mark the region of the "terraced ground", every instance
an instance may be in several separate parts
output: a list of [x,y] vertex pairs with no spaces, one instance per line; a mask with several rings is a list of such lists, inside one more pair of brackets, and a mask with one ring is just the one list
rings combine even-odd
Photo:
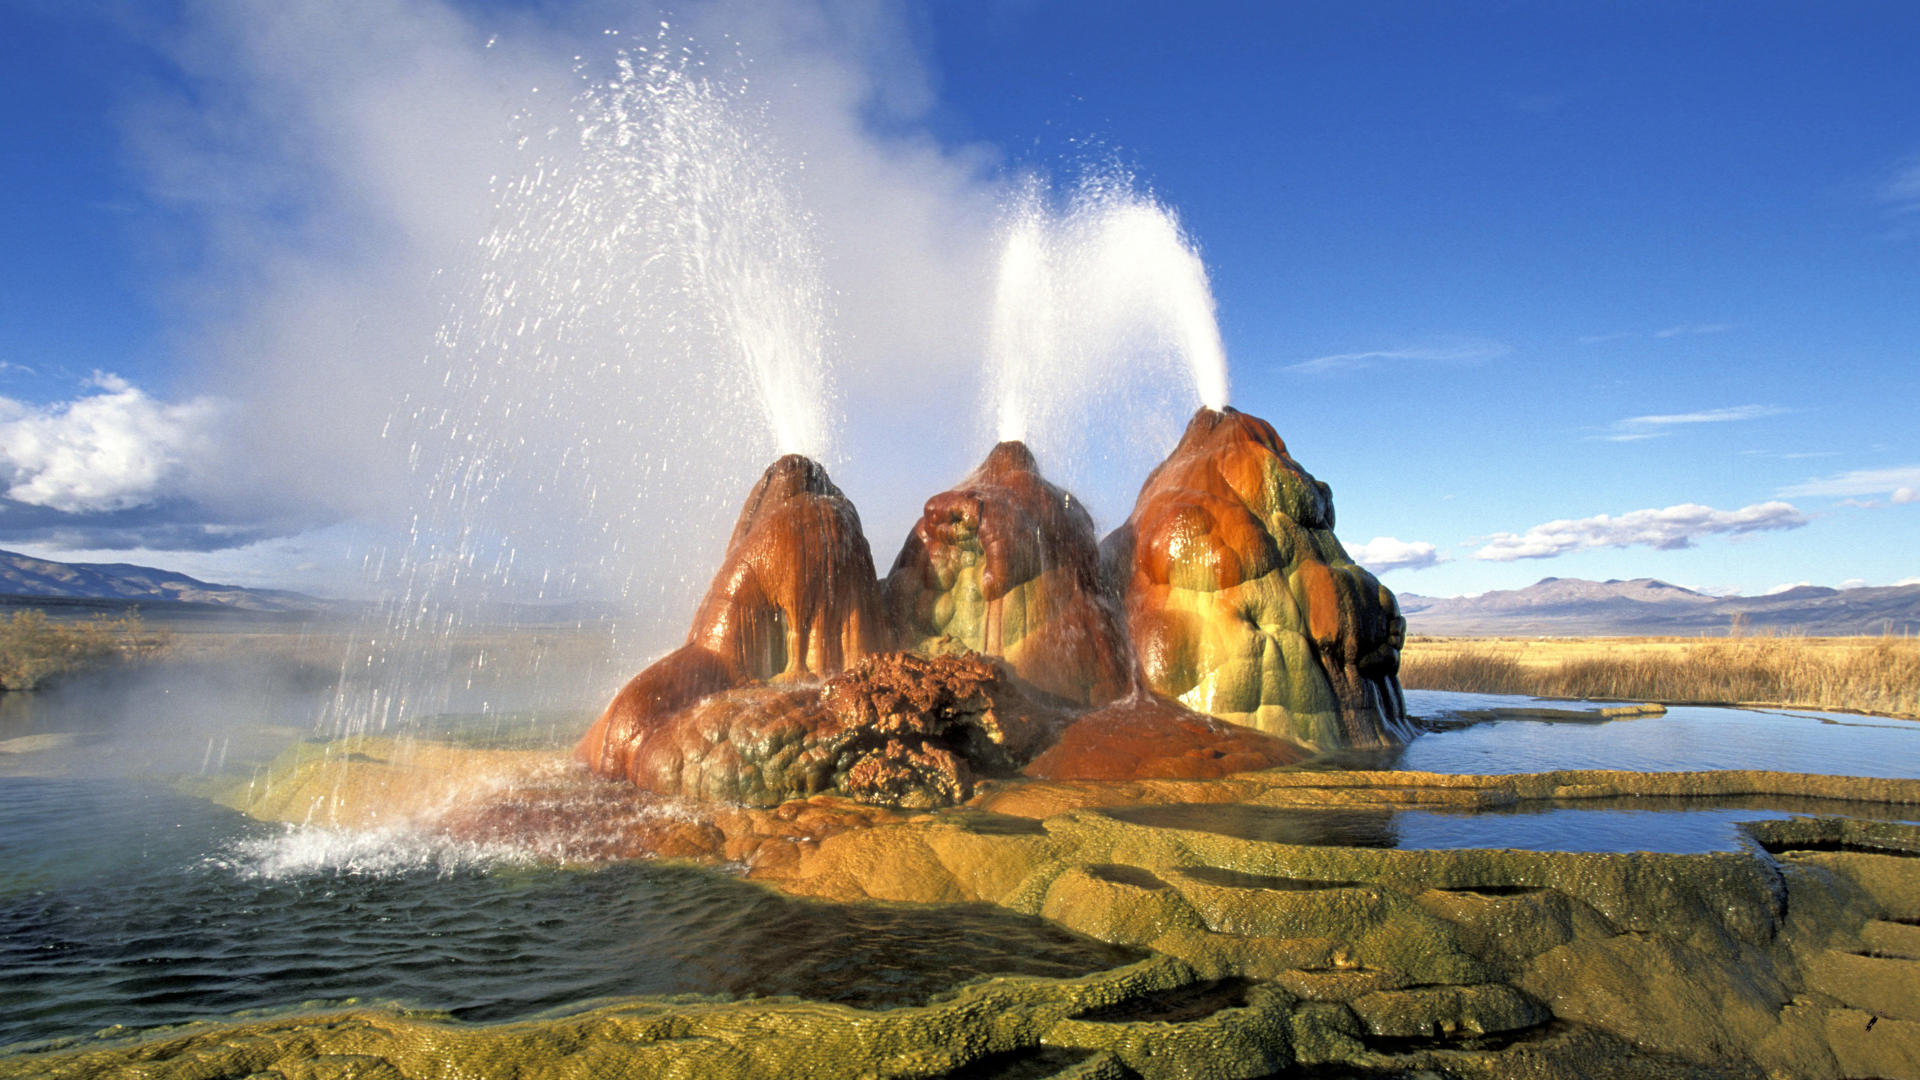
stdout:
[[[1151,953],[1145,960],[1082,978],[997,977],[974,981],[915,1008],[865,1009],[801,1000],[631,999],[568,1015],[486,1026],[389,1009],[357,1009],[195,1025],[128,1038],[87,1040],[0,1061],[0,1077],[614,1077],[1184,1078],[1331,1077],[1920,1077],[1920,826],[1817,814],[1751,824],[1746,849],[1695,854],[1404,849],[1283,842],[1190,816],[1195,805],[1255,814],[1288,808],[1487,810],[1545,801],[1795,798],[1812,804],[1920,807],[1920,782],[1749,772],[1678,773],[1567,772],[1517,776],[1278,771],[1208,781],[1006,784],[958,810],[920,815],[858,813],[827,800],[770,811],[738,811],[712,827],[713,849],[688,857],[746,861],[751,877],[796,895],[884,903],[990,902]],[[385,784],[420,781],[370,744],[325,764],[364,772],[350,797],[376,800]],[[256,810],[304,813],[295,769]],[[460,751],[447,750],[431,767],[461,770]]]

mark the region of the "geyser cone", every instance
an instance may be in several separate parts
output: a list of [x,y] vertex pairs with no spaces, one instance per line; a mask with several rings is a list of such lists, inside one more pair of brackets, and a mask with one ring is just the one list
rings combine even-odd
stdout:
[[1407,737],[1397,672],[1404,629],[1393,594],[1348,556],[1335,536],[1331,490],[1300,467],[1270,424],[1235,409],[1197,411],[1172,454],[1149,475],[1128,521],[1102,543],[1107,573],[1123,594],[1128,625],[1148,687],[1196,710],[1324,749],[1396,743]]
[[955,488],[932,497],[892,567],[886,583],[887,604],[903,648],[939,653],[960,647],[1002,657],[1022,679],[1040,689],[1082,704],[1101,704],[1126,694],[1132,687],[1132,667],[1117,606],[1105,591],[1092,519],[1076,498],[1042,478],[1032,454],[1021,441],[996,444],[983,463]]
[[800,679],[834,673],[875,651],[883,642],[878,589],[871,553],[855,509],[815,461],[791,453],[772,463],[748,496],[718,571],[695,617],[685,645],[636,675],[620,692],[576,748],[576,755],[599,774],[627,776],[636,745],[656,722],[708,695],[749,683]]

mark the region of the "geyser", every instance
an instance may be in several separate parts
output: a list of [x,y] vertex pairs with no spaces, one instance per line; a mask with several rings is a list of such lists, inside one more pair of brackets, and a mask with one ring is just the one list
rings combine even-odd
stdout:
[[389,437],[406,450],[415,480],[411,542],[379,557],[375,585],[388,600],[388,615],[351,659],[330,721],[337,734],[413,727],[421,716],[503,708],[450,653],[449,639],[470,621],[496,626],[502,608],[473,617],[470,601],[533,602],[610,616],[618,644],[657,648],[655,609],[692,602],[743,481],[782,452],[822,457],[831,450],[829,365],[823,360],[827,313],[813,226],[761,111],[740,89],[703,74],[694,53],[665,41],[621,55],[605,77],[591,76],[559,115],[538,111],[538,98],[519,119],[520,167],[496,180],[494,226],[475,248],[473,265],[446,271],[458,298],[427,363],[442,369],[433,391],[411,396],[389,425]]
[[1091,519],[1070,494],[1045,480],[1025,444],[1002,441],[959,486],[931,497],[883,585],[876,580],[857,514],[816,463],[793,455],[775,462],[752,493],[685,645],[630,680],[579,744],[575,755],[598,774],[626,778],[652,792],[763,805],[829,791],[893,806],[945,806],[969,798],[976,775],[1069,778],[1214,775],[1297,760],[1308,751],[1387,745],[1407,736],[1396,670],[1404,628],[1391,594],[1349,559],[1334,537],[1330,490],[1299,468],[1269,424],[1236,411],[1201,408],[1171,456],[1146,479],[1131,519],[1096,548]]
[[1012,203],[1003,225],[988,346],[987,371],[995,439],[1025,442],[1060,466],[1072,467],[1091,453],[1091,443],[1178,421],[1196,404],[1217,409],[1228,405],[1227,368],[1205,266],[1172,209],[1139,192],[1124,174],[1085,179],[1057,209],[1037,182],[1029,183]]

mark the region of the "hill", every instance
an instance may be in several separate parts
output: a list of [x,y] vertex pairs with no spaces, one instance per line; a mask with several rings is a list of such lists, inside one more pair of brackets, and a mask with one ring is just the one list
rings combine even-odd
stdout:
[[113,607],[137,604],[143,608],[193,608],[275,613],[302,613],[324,611],[333,606],[330,602],[296,592],[258,589],[210,583],[180,573],[131,564],[63,563],[0,550],[0,605],[16,607],[40,604],[56,608]]
[[1822,636],[1920,633],[1920,585],[1840,589],[1804,586],[1765,596],[1716,597],[1648,578],[1599,582],[1549,577],[1523,589],[1494,591],[1470,597],[1438,598],[1405,592],[1398,597],[1411,634],[1509,636],[1640,636],[1727,633],[1731,628]]

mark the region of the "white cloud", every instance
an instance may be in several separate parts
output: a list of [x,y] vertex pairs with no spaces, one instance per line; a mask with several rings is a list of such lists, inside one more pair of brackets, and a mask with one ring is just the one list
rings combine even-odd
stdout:
[[1778,584],[1764,591],[1761,595],[1768,596],[1778,595],[1799,588],[1810,587],[1812,583],[1806,580],[1802,581]]
[[1500,357],[1511,351],[1509,347],[1498,342],[1475,341],[1462,343],[1425,345],[1322,356],[1287,365],[1282,370],[1300,373],[1320,373],[1365,369],[1388,363],[1476,364]]
[[1690,547],[1696,538],[1714,534],[1736,534],[1803,527],[1809,520],[1789,503],[1772,501],[1726,512],[1698,504],[1683,504],[1661,509],[1640,510],[1617,516],[1599,515],[1583,519],[1556,520],[1532,527],[1521,534],[1501,533],[1490,536],[1487,544],[1474,554],[1477,559],[1496,561],[1554,557],[1576,551],[1600,548],[1622,548],[1641,544],[1665,551]]
[[1741,421],[1778,415],[1788,412],[1784,407],[1755,404],[1711,409],[1685,413],[1644,415],[1620,420],[1616,426],[1646,427],[1657,427]]
[[1614,422],[1609,432],[1591,437],[1596,440],[1618,442],[1632,442],[1665,437],[1675,428],[1694,425],[1744,421],[1782,414],[1791,411],[1781,406],[1751,404],[1683,413],[1651,414],[1625,418]]
[[1391,537],[1377,537],[1368,542],[1347,548],[1354,561],[1377,573],[1398,569],[1420,569],[1433,566],[1443,561],[1432,543],[1421,541],[1407,542]]
[[1898,587],[1920,585],[1920,576],[1914,576],[1894,581],[1893,586]]
[[1681,324],[1654,331],[1652,336],[1661,340],[1675,337],[1721,333],[1733,329],[1730,323],[1696,323],[1694,324]]
[[1816,496],[1886,496],[1898,503],[1913,502],[1920,487],[1920,464],[1876,469],[1854,470],[1808,481],[1780,489],[1777,493],[1780,497]]
[[159,401],[114,374],[96,373],[87,385],[96,392],[65,402],[35,406],[0,397],[0,474],[4,474],[6,497],[20,503],[70,513],[112,512],[148,505],[178,494],[174,486],[210,457],[213,425],[221,409],[211,398],[198,398],[174,405]]

